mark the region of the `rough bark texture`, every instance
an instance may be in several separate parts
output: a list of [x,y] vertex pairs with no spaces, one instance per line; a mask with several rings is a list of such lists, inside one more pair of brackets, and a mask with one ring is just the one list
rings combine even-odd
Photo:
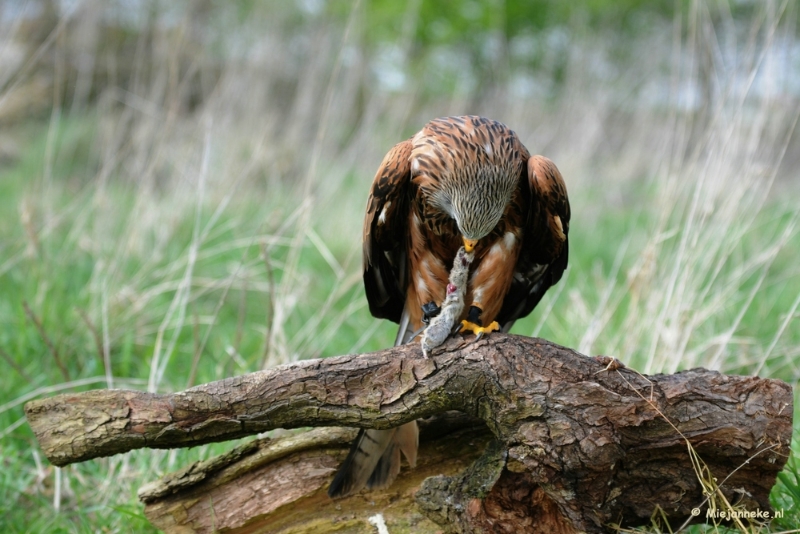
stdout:
[[369,492],[334,501],[327,497],[326,490],[334,473],[345,456],[356,433],[355,429],[323,428],[276,439],[260,439],[239,447],[227,454],[206,462],[199,462],[140,489],[139,496],[145,504],[145,515],[157,527],[167,532],[194,533],[226,532],[231,533],[346,533],[375,534],[375,529],[368,518],[380,512],[392,533],[434,534],[441,531],[441,527],[427,518],[417,509],[413,495],[425,478],[442,474],[455,475],[467,468],[481,453],[492,436],[483,422],[453,411],[421,422],[420,460],[414,470],[404,469],[396,483],[386,490]]
[[[128,391],[100,391],[56,397],[29,403],[25,411],[45,453],[54,464],[61,465],[145,446],[161,448],[192,445],[235,438],[276,428],[339,425],[384,428],[449,410],[458,410],[484,420],[496,440],[463,475],[428,479],[416,496],[420,509],[452,530],[463,532],[509,532],[523,530],[546,532],[603,531],[610,522],[632,525],[646,523],[657,506],[675,521],[683,521],[704,498],[690,459],[687,439],[719,482],[730,499],[740,501],[738,489],[745,489],[744,507],[769,511],[768,493],[788,454],[792,420],[792,389],[778,380],[728,376],[700,369],[675,374],[645,377],[627,369],[607,368],[605,359],[592,359],[540,339],[494,334],[483,340],[455,338],[423,360],[418,345],[408,345],[370,354],[310,361],[204,385],[177,394],[157,395]],[[317,465],[327,478],[332,465]]]

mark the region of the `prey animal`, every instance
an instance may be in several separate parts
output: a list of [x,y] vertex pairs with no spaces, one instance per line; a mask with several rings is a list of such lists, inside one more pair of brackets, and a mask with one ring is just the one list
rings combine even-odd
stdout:
[[[394,146],[384,158],[374,178],[367,204],[363,233],[363,278],[370,311],[374,316],[400,323],[395,345],[410,343],[425,325],[429,326],[421,341],[426,354],[443,341],[450,323],[460,323],[460,331],[481,336],[497,330],[508,331],[515,320],[530,314],[549,288],[559,281],[567,265],[570,210],[566,187],[556,164],[542,156],[531,156],[516,134],[502,123],[476,116],[436,118],[425,125],[415,136]],[[401,452],[413,467],[417,456],[418,434],[416,421],[388,430],[362,429],[329,489],[330,497],[342,497],[366,488],[375,489],[389,485],[399,473]],[[461,248],[469,259],[462,286],[450,282],[451,276],[461,275],[455,262]],[[440,312],[449,319],[437,321]]]
[[430,351],[444,342],[463,313],[469,268],[474,257],[474,252],[469,252],[462,246],[458,251],[450,273],[449,282],[446,287],[446,297],[435,317],[431,319],[424,332],[421,342],[423,354],[426,358]]

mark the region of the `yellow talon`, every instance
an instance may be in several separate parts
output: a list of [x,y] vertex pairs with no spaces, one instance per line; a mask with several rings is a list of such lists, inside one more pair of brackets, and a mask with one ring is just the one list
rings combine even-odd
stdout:
[[474,323],[467,320],[462,320],[462,323],[460,331],[461,333],[466,332],[471,332],[477,335],[479,338],[486,334],[496,331],[500,329],[499,325],[497,321],[493,321],[492,323],[485,327],[480,326]]

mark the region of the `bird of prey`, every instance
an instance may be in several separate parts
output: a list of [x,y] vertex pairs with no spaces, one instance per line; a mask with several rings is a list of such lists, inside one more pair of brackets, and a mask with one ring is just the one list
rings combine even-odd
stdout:
[[[564,180],[553,162],[542,156],[531,156],[514,132],[499,122],[476,116],[436,118],[425,125],[415,136],[394,146],[384,158],[374,178],[368,200],[363,232],[363,278],[370,311],[374,316],[399,323],[396,345],[407,343],[440,311],[440,306],[453,289],[447,285],[454,259],[462,246],[472,259],[460,330],[481,335],[500,329],[507,332],[515,320],[529,314],[549,288],[560,280],[567,264],[570,209]],[[329,489],[330,497],[342,497],[366,488],[375,489],[389,485],[399,472],[401,451],[413,467],[416,460],[418,433],[416,421],[392,430],[362,429]]]

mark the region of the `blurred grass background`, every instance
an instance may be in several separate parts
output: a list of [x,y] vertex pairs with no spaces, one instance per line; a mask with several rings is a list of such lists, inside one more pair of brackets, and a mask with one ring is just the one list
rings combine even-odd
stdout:
[[[229,449],[229,443],[171,452],[145,450],[56,470],[42,457],[22,414],[22,403],[44,395],[102,387],[170,391],[291,361],[385,348],[394,339],[394,325],[370,317],[361,285],[360,244],[363,210],[371,178],[387,149],[438,115],[481,114],[507,123],[531,151],[554,159],[567,181],[573,212],[569,269],[529,318],[516,323],[514,333],[542,336],[590,355],[611,354],[644,373],[669,372],[696,366],[783,379],[796,387],[800,373],[800,236],[800,139],[795,129],[800,110],[800,10],[796,1],[642,0],[529,1],[417,0],[178,1],[6,0],[0,3],[0,359],[0,525],[4,532],[151,532],[134,494],[140,485],[188,463]],[[771,498],[787,515],[772,531],[800,526],[800,478],[795,455]]]

